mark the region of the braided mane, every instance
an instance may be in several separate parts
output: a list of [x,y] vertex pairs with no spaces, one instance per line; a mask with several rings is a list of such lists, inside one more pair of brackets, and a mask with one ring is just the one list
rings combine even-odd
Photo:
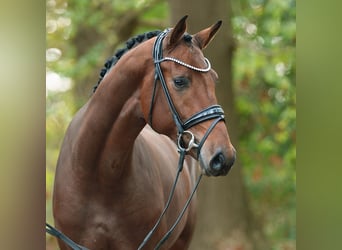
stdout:
[[133,48],[139,44],[154,37],[158,35],[161,31],[157,30],[156,31],[152,31],[141,34],[133,37],[126,41],[126,47],[117,50],[115,54],[105,62],[104,67],[101,69],[99,78],[97,83],[93,88],[93,92],[95,92],[99,85],[102,80],[111,67],[113,67],[122,56],[123,55],[132,48]]

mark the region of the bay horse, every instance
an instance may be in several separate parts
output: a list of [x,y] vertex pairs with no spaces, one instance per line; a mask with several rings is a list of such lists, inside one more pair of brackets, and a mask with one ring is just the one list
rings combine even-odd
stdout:
[[[193,35],[186,33],[186,15],[176,25],[173,29],[146,33],[129,40],[125,49],[118,51],[114,57],[108,61],[93,94],[85,105],[76,113],[67,130],[60,152],[56,169],[53,197],[53,212],[56,228],[80,245],[92,250],[109,249],[153,249],[167,232],[176,220],[193,189],[198,175],[215,176],[226,176],[235,159],[235,150],[231,143],[225,123],[223,110],[217,103],[215,92],[215,83],[218,78],[202,51],[210,42],[221,25],[221,21]],[[195,197],[187,209],[183,209],[183,217],[179,220],[166,241],[161,245],[162,249],[188,249],[195,225],[196,203]],[[165,207],[176,176],[181,171],[178,182],[174,187],[173,197],[165,214],[160,215]],[[71,249],[60,239],[58,243],[61,249]],[[177,161],[182,166],[177,173]]]

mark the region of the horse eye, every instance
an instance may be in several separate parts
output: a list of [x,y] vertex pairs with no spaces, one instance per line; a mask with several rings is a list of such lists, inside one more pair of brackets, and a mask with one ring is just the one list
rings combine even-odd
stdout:
[[183,88],[188,86],[189,84],[189,80],[187,78],[183,77],[178,77],[173,79],[174,85],[178,88]]

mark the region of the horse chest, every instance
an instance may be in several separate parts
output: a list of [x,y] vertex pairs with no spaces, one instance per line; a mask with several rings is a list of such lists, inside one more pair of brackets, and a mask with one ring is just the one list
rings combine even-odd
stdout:
[[[83,228],[87,228],[82,237],[86,241],[85,244],[89,246],[93,245],[97,249],[101,249],[102,245],[104,249],[135,249],[153,226],[165,205],[160,191],[159,197],[148,195],[143,195],[137,194],[129,196],[127,195],[125,190],[122,190],[122,193],[111,197],[104,197],[98,200],[94,199],[90,208],[89,206],[89,213],[93,214],[85,220],[86,224]],[[167,217],[175,217],[169,213],[151,241],[151,243],[155,244],[157,240],[161,238],[169,226],[167,222]],[[180,232],[175,232],[174,237],[180,234]],[[174,242],[171,238],[169,242]]]

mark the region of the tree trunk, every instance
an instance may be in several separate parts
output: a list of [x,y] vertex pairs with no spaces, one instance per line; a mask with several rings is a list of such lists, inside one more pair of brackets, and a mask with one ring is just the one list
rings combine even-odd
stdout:
[[217,88],[217,96],[226,113],[226,119],[227,125],[232,142],[237,150],[237,161],[227,177],[212,177],[203,179],[198,192],[198,203],[197,224],[195,234],[191,245],[191,249],[201,250],[214,249],[268,249],[263,236],[249,209],[248,201],[241,170],[241,164],[238,157],[238,123],[234,108],[234,96],[232,82],[232,60],[234,48],[234,41],[230,21],[231,15],[230,1],[226,0],[173,0],[169,2],[171,13],[171,23],[174,24],[183,16],[188,14],[188,32],[193,34],[213,24],[219,20],[223,20],[223,24],[215,38],[204,52],[205,56],[209,58],[213,67],[218,74],[220,79]]

